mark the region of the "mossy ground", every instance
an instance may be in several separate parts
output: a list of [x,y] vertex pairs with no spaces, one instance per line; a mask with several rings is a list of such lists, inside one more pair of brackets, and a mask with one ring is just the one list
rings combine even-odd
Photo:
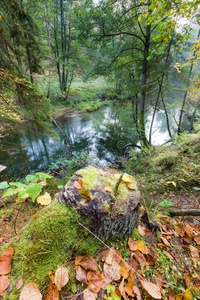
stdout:
[[[87,231],[81,228],[77,221],[79,217],[75,211],[63,204],[58,204],[56,199],[52,204],[38,212],[34,215],[28,225],[21,230],[18,243],[15,237],[10,243],[3,246],[2,249],[3,250],[9,247],[14,247],[14,253],[10,278],[14,286],[19,279],[23,277],[26,283],[33,281],[38,284],[40,288],[45,286],[49,280],[47,273],[49,271],[55,272],[56,269],[70,258],[88,253],[94,255],[95,252],[100,246],[99,242],[92,237],[88,235]],[[7,298],[5,294],[5,299],[19,299],[19,294],[14,288],[13,291]]]

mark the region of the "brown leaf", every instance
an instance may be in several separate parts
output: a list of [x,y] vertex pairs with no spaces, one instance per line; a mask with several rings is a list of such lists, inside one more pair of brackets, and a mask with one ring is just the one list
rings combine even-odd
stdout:
[[147,246],[144,245],[142,241],[138,241],[137,244],[138,250],[144,254],[148,254],[148,250]]
[[121,300],[121,296],[122,296],[119,288],[117,287],[116,286],[114,292],[111,292],[111,297],[113,297],[113,294],[117,295]]
[[98,271],[89,271],[87,275],[88,284],[88,288],[94,293],[98,293],[100,290],[102,286],[103,282],[102,276],[100,272]]
[[131,251],[137,251],[138,249],[138,245],[137,241],[133,239],[130,237],[129,236],[128,244]]
[[123,278],[127,279],[129,276],[129,269],[124,266],[121,266],[120,269],[120,273]]
[[59,293],[58,289],[52,282],[51,280],[47,289],[44,298],[45,296],[45,300],[59,300]]
[[46,179],[38,183],[41,184],[39,185],[46,186],[47,182]]
[[141,294],[139,288],[138,287],[134,285],[133,287],[133,291],[136,296],[136,299],[138,300],[142,300]]
[[10,278],[9,280],[8,275],[4,275],[0,277],[0,295],[3,295],[3,293],[8,287],[10,283]]
[[178,235],[182,237],[184,236],[185,231],[185,227],[183,223],[182,222],[178,222],[175,226],[175,230]]
[[20,278],[17,283],[16,286],[17,291],[18,290],[22,287],[24,283],[24,279],[22,278]]
[[146,257],[146,261],[150,267],[151,266],[154,265],[156,261],[156,258],[151,255],[152,254],[147,254]]
[[13,285],[14,284],[10,283],[7,289],[7,292],[10,293],[13,289]]
[[199,250],[193,246],[191,244],[189,247],[190,254],[194,261],[197,262],[199,259]]
[[81,282],[85,283],[87,286],[88,284],[86,270],[84,269],[80,266],[76,266],[76,279]]
[[8,248],[3,252],[2,253],[0,257],[0,275],[5,275],[9,273],[10,273],[11,269],[11,264],[12,256],[14,251],[13,248]]
[[134,284],[133,280],[129,279],[128,282],[125,287],[125,291],[129,296],[133,297],[136,295],[134,295],[132,290],[134,285]]
[[119,290],[121,294],[124,299],[127,299],[127,297],[125,293],[124,280],[124,278],[122,278],[122,280],[119,286]]
[[118,263],[114,260],[113,259],[112,264],[110,264],[104,263],[103,267],[104,273],[104,275],[110,277],[113,281],[117,281],[120,280],[121,276],[120,271],[120,267]]
[[114,249],[113,247],[110,249],[108,249],[102,253],[102,261],[107,263],[108,264],[112,264],[113,259],[114,255]]
[[162,240],[164,244],[165,245],[169,247],[171,247],[171,246],[167,239],[163,237],[161,237]]
[[122,258],[122,253],[118,250],[114,249],[114,260],[119,264],[121,262]]
[[161,287],[162,287],[163,283],[164,285],[165,276],[159,273],[157,273],[157,281],[156,281],[158,286]]
[[200,234],[198,234],[198,235],[194,237],[195,242],[199,245],[200,245]]
[[48,271],[47,273],[49,276],[52,283],[55,284],[55,277],[52,272],[53,271]]
[[85,269],[85,270],[89,270],[96,271],[97,269],[97,264],[95,260],[88,254],[85,256],[80,256],[75,259],[75,265],[79,265]]
[[67,283],[69,279],[68,271],[66,267],[61,266],[61,267],[58,268],[55,273],[55,284],[57,287],[59,291],[60,291],[62,287],[64,287]]
[[169,300],[175,300],[175,293],[174,289],[168,289],[168,296]]
[[139,267],[137,262],[132,256],[131,254],[129,265],[130,266],[132,270],[137,271]]
[[159,286],[152,283],[146,280],[141,280],[141,284],[144,290],[147,291],[147,292],[152,298],[157,299],[161,299],[162,295],[161,297],[161,291]]
[[103,280],[102,289],[105,290],[107,285],[109,285],[112,281],[112,280],[106,273],[105,275],[103,271],[102,273],[102,278]]
[[21,238],[19,234],[17,234],[16,242],[18,242],[20,239]]
[[185,274],[185,276],[184,276],[187,288],[189,288],[191,285],[191,274],[187,273],[189,274]]
[[146,228],[144,226],[138,225],[137,229],[139,234],[143,237],[146,235]]
[[139,263],[141,267],[144,267],[146,264],[146,260],[143,254],[138,251],[134,252],[133,251],[133,255],[135,258]]
[[112,192],[112,188],[108,186],[107,186],[104,188],[106,192],[111,193]]
[[91,292],[89,288],[86,288],[83,293],[83,300],[96,300],[97,298],[97,293],[93,293],[92,290]]
[[130,182],[128,182],[126,183],[128,188],[131,190],[136,190],[136,186],[132,183]]
[[186,236],[183,237],[183,239],[186,243],[190,244],[192,242],[192,238],[190,238],[190,237],[186,235]]
[[20,296],[19,300],[42,300],[42,294],[41,294],[39,289],[36,283],[32,282],[28,284],[27,284],[22,290],[20,294]]
[[195,234],[192,227],[191,227],[189,223],[185,224],[185,231],[190,238],[192,238],[196,235]]

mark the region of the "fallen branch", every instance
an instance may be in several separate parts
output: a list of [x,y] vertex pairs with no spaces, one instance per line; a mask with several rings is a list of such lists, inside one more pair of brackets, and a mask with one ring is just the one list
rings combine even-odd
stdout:
[[200,216],[200,209],[186,209],[184,210],[173,210],[169,211],[170,215],[170,216],[174,217],[172,216]]

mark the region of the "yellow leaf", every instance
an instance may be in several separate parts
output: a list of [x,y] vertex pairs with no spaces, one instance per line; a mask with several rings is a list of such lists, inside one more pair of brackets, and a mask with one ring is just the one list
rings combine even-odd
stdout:
[[140,15],[138,18],[138,22],[140,22],[142,18],[141,17]]
[[38,197],[37,199],[37,203],[41,204],[42,205],[47,205],[51,203],[51,197],[49,193],[47,191],[45,194]]
[[148,254],[148,248],[144,245],[142,241],[138,241],[137,244],[137,246],[138,250],[144,254]]

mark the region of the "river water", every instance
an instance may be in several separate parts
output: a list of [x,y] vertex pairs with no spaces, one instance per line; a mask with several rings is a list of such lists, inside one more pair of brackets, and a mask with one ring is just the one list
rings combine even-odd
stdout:
[[[80,156],[81,152],[87,152],[89,157],[89,164],[96,165],[113,165],[118,156],[127,156],[132,142],[140,144],[136,133],[131,114],[131,110],[125,108],[121,108],[117,111],[110,106],[105,106],[95,112],[77,115],[71,118],[65,118],[56,121],[68,138],[66,140],[57,127],[54,128],[57,133],[60,137],[60,141],[56,140],[51,136],[43,132],[41,136],[37,136],[32,130],[28,129],[21,130],[12,135],[5,138],[5,144],[8,148],[1,151],[0,164],[8,167],[0,173],[0,181],[8,179],[11,180],[18,180],[33,172],[41,170],[47,170],[50,163],[64,157],[70,158]],[[166,122],[165,115],[163,110],[158,110],[156,114],[153,129],[152,141],[154,145],[160,145],[169,140],[169,135],[166,126]],[[175,108],[170,110],[170,123],[172,134],[177,133],[177,126],[174,119],[178,120],[179,109]],[[148,131],[153,110],[150,106],[148,109],[146,123]]]

